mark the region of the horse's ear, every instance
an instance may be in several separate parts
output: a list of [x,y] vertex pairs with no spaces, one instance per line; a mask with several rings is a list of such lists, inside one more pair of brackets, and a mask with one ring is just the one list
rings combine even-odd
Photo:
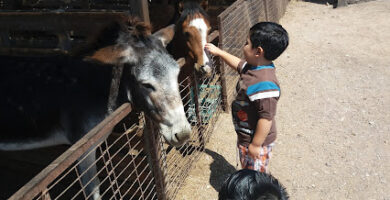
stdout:
[[165,47],[167,46],[169,42],[173,39],[175,32],[175,25],[173,24],[161,29],[153,34],[153,35],[159,39],[160,39],[164,46]]
[[208,0],[202,0],[200,4],[202,8],[206,11],[207,11],[209,6],[208,7],[209,3],[208,5]]
[[185,2],[181,1],[177,4],[178,11],[180,15],[184,9],[184,3]]
[[129,56],[130,52],[126,49],[120,48],[114,45],[112,45],[96,50],[98,51],[93,52],[91,56],[87,56],[83,59],[84,61],[101,63],[102,64],[107,64],[114,65],[119,64],[125,60],[129,60],[130,54]]

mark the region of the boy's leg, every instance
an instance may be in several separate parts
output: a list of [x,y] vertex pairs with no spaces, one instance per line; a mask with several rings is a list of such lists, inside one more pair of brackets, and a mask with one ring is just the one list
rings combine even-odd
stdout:
[[241,165],[243,169],[250,169],[262,172],[268,172],[268,168],[269,160],[271,156],[272,148],[274,144],[274,143],[269,144],[269,145],[262,147],[260,154],[260,159],[255,159],[251,158],[248,154],[248,148],[244,146],[240,145],[238,145],[239,154],[240,158]]

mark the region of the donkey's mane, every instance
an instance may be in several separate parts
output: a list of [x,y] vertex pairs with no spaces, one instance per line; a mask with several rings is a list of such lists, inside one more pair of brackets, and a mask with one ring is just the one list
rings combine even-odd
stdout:
[[[127,27],[127,32],[136,37],[139,38],[145,37],[151,34],[151,29],[152,29],[150,25],[139,20],[138,18],[134,17],[124,17],[123,20],[125,27],[126,29]],[[126,31],[125,29],[124,31]]]
[[116,44],[121,33],[127,36],[132,37],[136,40],[141,41],[147,41],[148,36],[151,34],[151,26],[141,21],[139,18],[130,16],[123,16],[108,23],[99,30],[96,35],[92,36],[87,42],[85,46],[74,52],[74,55],[79,56],[84,56],[84,55],[95,51],[101,48]]
[[209,21],[209,17],[208,15],[202,7],[197,2],[193,2],[189,1],[184,3],[182,12],[179,19],[177,23],[178,24],[177,28],[181,28],[181,26],[187,19],[191,20],[197,18],[199,18],[199,16],[203,16],[207,21]]

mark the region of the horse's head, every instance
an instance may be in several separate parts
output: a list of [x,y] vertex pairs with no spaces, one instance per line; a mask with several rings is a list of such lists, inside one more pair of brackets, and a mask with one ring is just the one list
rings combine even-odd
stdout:
[[182,37],[181,41],[185,44],[185,48],[188,52],[188,55],[186,55],[186,63],[194,66],[195,70],[204,74],[207,76],[211,75],[212,70],[209,56],[204,49],[204,47],[207,42],[207,37],[211,28],[210,25],[207,14],[198,3],[192,2],[185,2],[182,6],[181,16],[177,24],[177,37]]
[[125,91],[127,100],[133,103],[133,106],[142,110],[156,122],[159,124],[160,131],[168,143],[178,146],[184,143],[190,137],[191,128],[185,115],[183,106],[178,88],[178,82],[179,66],[175,61],[167,52],[165,48],[166,44],[171,40],[174,34],[174,24],[151,35],[149,27],[143,23],[136,21],[127,21],[126,25],[119,24],[119,31],[114,45],[107,46],[98,50],[88,58],[108,64],[119,65],[124,65],[123,75],[121,81],[121,90]]

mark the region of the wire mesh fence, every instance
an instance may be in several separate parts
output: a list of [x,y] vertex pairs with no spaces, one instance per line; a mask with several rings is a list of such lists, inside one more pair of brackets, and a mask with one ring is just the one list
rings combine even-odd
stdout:
[[[187,117],[192,126],[192,132],[190,140],[184,145],[179,148],[173,148],[164,144],[162,140],[160,141],[166,153],[163,154],[162,159],[164,164],[161,166],[164,172],[166,188],[166,195],[167,199],[174,199],[185,179],[188,175],[192,165],[199,159],[200,154],[203,150],[210,137],[218,116],[222,110],[221,107],[221,89],[220,74],[217,65],[219,61],[214,56],[212,59],[213,72],[211,76],[206,78],[197,77],[194,82],[195,84],[183,86],[186,87],[190,87],[190,92],[186,94],[182,94],[182,97],[190,96],[189,100],[185,102],[186,112]],[[185,84],[185,80],[180,84]],[[183,92],[187,90],[182,90]]]
[[[270,21],[277,22],[281,18],[285,11],[288,1],[289,0],[237,0],[229,7],[218,16],[219,30],[220,34],[219,41],[219,47],[224,50],[232,54],[241,58],[243,58],[242,49],[248,36],[249,28],[256,23],[262,21]],[[238,73],[229,67],[229,66],[222,62],[221,64],[223,92],[223,104],[226,106],[225,109],[229,107],[229,104],[233,99],[235,91],[235,87],[239,78]]]
[[[34,199],[46,199],[50,196],[50,199],[92,199],[93,193],[88,194],[85,189],[86,185],[82,183],[81,179],[88,175],[87,171],[97,165],[97,173],[92,177],[88,177],[89,181],[86,183],[89,184],[97,177],[100,181],[98,186],[100,189],[100,197],[103,199],[141,199],[155,199],[156,193],[153,174],[147,157],[147,153],[142,144],[142,127],[139,122],[129,127],[124,127],[124,132],[120,133],[112,133],[108,139],[100,142],[92,147],[89,152],[84,155],[62,173],[43,191]],[[81,172],[78,167],[89,156],[96,152],[96,161],[92,163],[85,171]],[[143,121],[145,119],[141,118],[139,120]]]
[[[195,84],[187,85],[189,93],[181,95],[190,97],[186,103],[186,115],[192,126],[192,132],[190,140],[184,145],[180,147],[174,147],[166,144],[162,137],[156,130],[152,122],[141,113],[131,112],[131,107],[128,103],[118,109],[57,159],[10,198],[11,199],[122,199],[173,199],[189,172],[193,163],[198,159],[200,154],[209,138],[213,127],[221,110],[221,87],[218,68],[214,67],[211,77],[203,78],[193,74]],[[82,164],[89,161],[91,156],[96,158],[87,167]],[[213,65],[219,62],[213,58]],[[93,191],[87,189],[92,185]]]

